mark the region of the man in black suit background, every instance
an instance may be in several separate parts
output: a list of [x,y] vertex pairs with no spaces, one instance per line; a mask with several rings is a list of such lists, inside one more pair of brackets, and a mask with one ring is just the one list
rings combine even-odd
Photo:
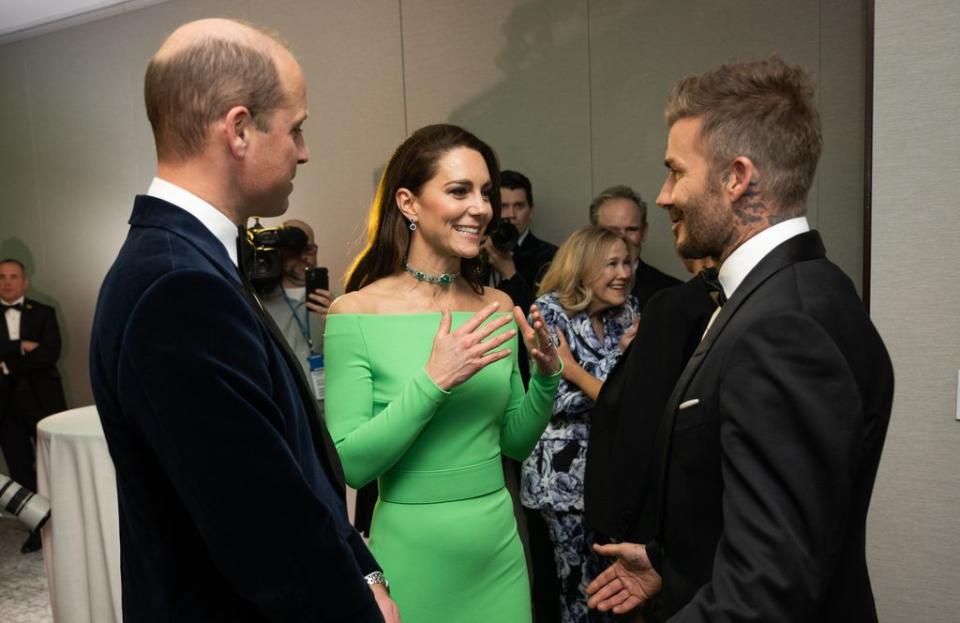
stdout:
[[893,391],[893,371],[888,354],[850,280],[826,258],[821,238],[806,222],[805,201],[814,176],[822,142],[811,77],[803,69],[774,60],[733,64],[679,82],[667,102],[666,115],[670,129],[665,161],[668,173],[657,203],[669,210],[680,253],[688,257],[709,256],[720,262],[719,278],[726,301],[713,318],[669,398],[654,449],[659,458],[659,520],[656,538],[645,546],[629,543],[596,547],[600,553],[618,558],[590,587],[591,605],[624,613],[662,589],[664,618],[673,621],[877,621],[865,557],[866,516],[890,414]]
[[[61,341],[55,310],[51,307],[25,297],[29,283],[24,266],[19,260],[9,258],[0,260],[0,309],[3,313],[3,319],[0,323],[0,444],[12,478],[31,491],[37,491],[37,478],[35,464],[36,426],[40,419],[66,409],[61,379],[56,365],[60,355]],[[39,535],[31,534],[20,550],[25,554],[40,548]]]
[[642,245],[648,233],[647,206],[638,193],[627,185],[616,185],[602,191],[589,205],[589,217],[591,224],[609,228],[617,231],[626,238],[634,259],[634,280],[632,293],[638,300],[641,313],[653,295],[660,290],[679,285],[681,281],[644,262],[641,258]]
[[510,290],[502,286],[501,281],[513,278],[515,274],[520,276],[534,298],[536,297],[536,288],[548,263],[552,260],[557,250],[556,246],[538,238],[531,231],[531,223],[535,207],[533,197],[531,182],[524,174],[512,170],[503,170],[501,174],[500,184],[501,202],[501,219],[514,225],[520,234],[515,248],[509,253],[497,253],[492,244],[486,244],[485,248],[488,252],[492,269],[492,285],[511,294]]
[[136,197],[129,234],[100,291],[91,342],[91,382],[116,473],[119,499],[123,614],[126,621],[242,622],[281,621],[394,622],[399,620],[379,566],[347,519],[342,469],[299,362],[247,284],[245,235],[237,238],[250,216],[280,216],[286,209],[297,167],[309,159],[302,128],[307,116],[305,83],[299,64],[276,34],[230,20],[206,19],[180,26],[164,43],[147,66],[144,94],[159,156],[156,174],[146,194]]

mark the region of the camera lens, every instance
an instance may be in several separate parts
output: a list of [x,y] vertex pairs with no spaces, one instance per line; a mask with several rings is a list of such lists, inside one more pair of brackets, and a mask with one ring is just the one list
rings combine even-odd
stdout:
[[501,251],[512,251],[516,246],[519,237],[519,233],[516,227],[510,222],[500,220],[494,228],[488,230],[488,234],[494,247]]

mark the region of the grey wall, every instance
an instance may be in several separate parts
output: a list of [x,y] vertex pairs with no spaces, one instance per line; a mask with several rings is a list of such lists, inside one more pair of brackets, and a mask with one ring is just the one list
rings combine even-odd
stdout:
[[[190,19],[216,15],[240,17],[276,28],[291,42],[305,68],[311,117],[306,126],[312,160],[298,175],[289,215],[315,224],[322,260],[337,281],[359,244],[377,173],[394,147],[411,131],[427,123],[450,121],[468,126],[498,150],[503,166],[527,172],[535,184],[535,231],[558,243],[584,222],[590,197],[608,185],[627,182],[651,200],[660,190],[665,133],[661,105],[674,80],[733,58],[757,58],[776,53],[817,73],[827,141],[818,179],[810,198],[810,220],[823,229],[833,257],[859,282],[861,267],[861,224],[864,2],[832,0],[696,0],[683,3],[627,0],[366,0],[359,2],[292,0],[175,0],[0,46],[0,254],[25,258],[36,297],[57,305],[66,339],[62,366],[71,405],[90,403],[86,363],[89,329],[98,285],[123,239],[132,196],[146,188],[156,165],[141,96],[142,75],[150,55],[174,27]],[[651,230],[643,257],[679,277],[685,274],[674,254],[666,218],[651,202]]]
[[894,409],[869,518],[869,556],[881,621],[948,623],[960,619],[960,467],[960,422],[956,421],[957,373],[960,366],[960,331],[956,320],[960,302],[960,285],[953,253],[960,235],[957,201],[960,196],[960,105],[960,4],[953,0],[930,0],[920,3],[877,0],[875,34],[875,93],[871,291],[871,312],[893,358],[896,380]]

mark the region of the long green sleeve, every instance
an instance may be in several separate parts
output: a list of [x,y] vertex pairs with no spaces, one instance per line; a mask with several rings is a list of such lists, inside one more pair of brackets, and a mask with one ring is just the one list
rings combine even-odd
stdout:
[[[529,392],[525,395],[516,363],[517,337],[506,344],[513,354],[484,368],[466,382],[446,392],[438,388],[424,371],[440,320],[440,313],[400,315],[337,314],[328,317],[325,348],[326,372],[326,415],[328,428],[340,455],[347,481],[356,488],[390,472],[428,474],[467,470],[496,461],[501,453],[520,459],[529,454],[550,418],[555,391],[559,383],[559,374],[549,377],[533,376]],[[473,315],[469,312],[453,312],[453,327],[460,326]]]
[[326,388],[326,418],[329,431],[339,453],[348,485],[361,487],[386,472],[404,455],[436,413],[438,407],[450,395],[436,386],[421,367],[409,381],[398,396],[381,411],[374,413],[374,380],[370,355],[360,324],[360,315],[346,314],[329,316],[325,338]]
[[529,456],[548,423],[552,414],[555,395],[562,375],[561,370],[550,376],[542,376],[536,372],[532,372],[528,389],[525,394],[518,369],[514,365],[514,372],[511,376],[511,403],[505,414],[499,442],[503,453],[513,459],[521,461]]

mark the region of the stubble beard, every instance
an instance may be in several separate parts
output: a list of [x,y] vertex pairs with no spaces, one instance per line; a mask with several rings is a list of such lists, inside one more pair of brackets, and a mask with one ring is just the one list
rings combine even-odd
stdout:
[[688,201],[682,212],[685,235],[682,240],[677,240],[677,249],[681,256],[688,259],[697,259],[707,257],[720,259],[736,237],[736,228],[732,212],[724,210],[721,204],[719,192],[707,191]]

